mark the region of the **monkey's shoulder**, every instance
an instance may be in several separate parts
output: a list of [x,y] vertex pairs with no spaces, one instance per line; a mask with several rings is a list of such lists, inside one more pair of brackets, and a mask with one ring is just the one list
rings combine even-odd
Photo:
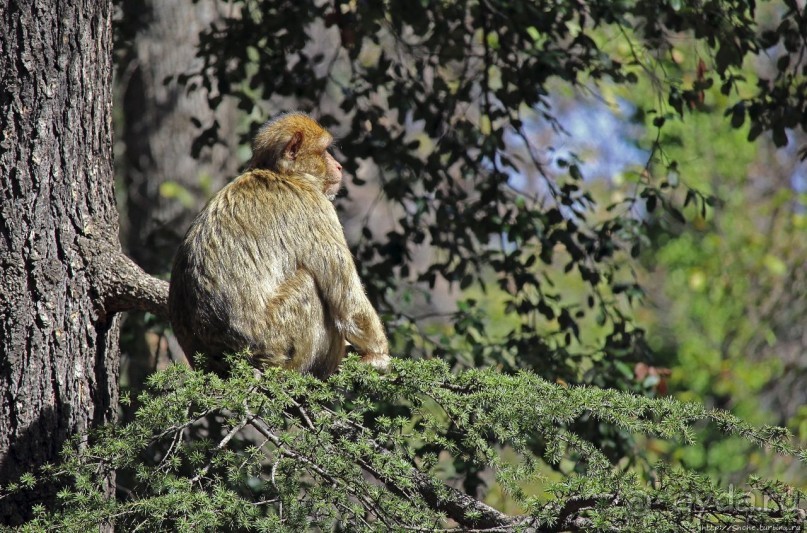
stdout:
[[333,205],[313,182],[316,178],[298,174],[279,174],[271,171],[253,170],[241,175],[218,193],[200,216],[199,232],[218,233],[230,227],[238,227],[242,233],[258,236],[266,234],[268,227],[274,232],[308,233],[316,231],[340,243],[344,240],[340,222]]

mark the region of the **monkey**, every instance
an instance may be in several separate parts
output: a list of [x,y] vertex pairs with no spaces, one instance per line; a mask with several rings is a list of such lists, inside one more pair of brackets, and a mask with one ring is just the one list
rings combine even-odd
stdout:
[[252,157],[244,173],[220,190],[195,218],[176,252],[169,288],[169,317],[176,337],[189,358],[200,352],[210,369],[225,374],[224,354],[248,351],[253,365],[284,367],[324,378],[333,373],[345,354],[347,340],[362,357],[362,361],[385,371],[390,361],[388,343],[381,320],[366,295],[332,202],[342,185],[342,165],[329,153],[334,138],[316,121],[304,113],[291,112],[267,121],[259,130],[252,143]]

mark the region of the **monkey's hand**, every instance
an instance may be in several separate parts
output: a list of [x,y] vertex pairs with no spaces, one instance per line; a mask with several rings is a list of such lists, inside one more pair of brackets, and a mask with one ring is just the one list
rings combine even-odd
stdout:
[[390,357],[388,354],[384,354],[368,353],[361,357],[361,362],[370,365],[380,372],[385,373],[389,371]]

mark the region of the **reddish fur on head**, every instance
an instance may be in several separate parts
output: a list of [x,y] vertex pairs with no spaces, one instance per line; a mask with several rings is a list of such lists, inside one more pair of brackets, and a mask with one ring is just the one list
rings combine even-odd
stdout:
[[253,141],[253,155],[249,165],[252,170],[269,170],[282,175],[305,174],[312,176],[319,180],[324,194],[332,200],[340,189],[342,177],[341,166],[327,150],[334,139],[321,125],[304,113],[293,112],[281,115],[265,123],[259,130]]
[[[321,125],[304,113],[293,112],[281,115],[265,123],[259,130],[253,141],[252,147],[253,155],[249,165],[249,169],[266,169],[282,174],[305,173],[320,177],[334,179],[328,166],[330,155],[327,151],[333,141],[332,137]],[[341,182],[341,165],[339,178]]]

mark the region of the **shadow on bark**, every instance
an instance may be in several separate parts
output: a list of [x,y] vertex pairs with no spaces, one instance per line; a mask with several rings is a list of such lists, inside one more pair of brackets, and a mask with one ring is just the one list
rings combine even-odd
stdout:
[[[69,412],[58,414],[54,408],[46,408],[38,419],[25,430],[10,444],[8,453],[0,464],[0,484],[4,489],[11,483],[18,482],[22,474],[26,472],[36,473],[50,459],[58,456],[68,437],[67,431],[60,431],[55,435],[44,428],[56,427],[58,419],[69,419]],[[54,505],[57,492],[64,485],[56,484],[38,484],[30,489],[23,489],[6,495],[0,501],[0,526],[17,526],[33,518],[32,510],[35,505],[43,505],[51,509]],[[70,409],[70,405],[65,405],[65,409]]]

